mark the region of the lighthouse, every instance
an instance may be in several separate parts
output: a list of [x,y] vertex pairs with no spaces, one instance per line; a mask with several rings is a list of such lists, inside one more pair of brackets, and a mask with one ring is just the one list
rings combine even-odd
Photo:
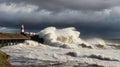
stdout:
[[24,25],[22,23],[21,28],[21,34],[24,34]]

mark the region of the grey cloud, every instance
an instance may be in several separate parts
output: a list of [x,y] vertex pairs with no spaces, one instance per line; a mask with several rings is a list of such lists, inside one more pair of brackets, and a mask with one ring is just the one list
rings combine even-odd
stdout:
[[[70,27],[73,26],[75,27],[82,32],[87,35],[87,34],[94,35],[96,34],[96,36],[105,34],[103,35],[105,36],[114,32],[117,33],[119,33],[120,27],[120,19],[119,21],[120,15],[120,7],[119,5],[120,1],[118,0],[0,0],[1,4],[6,4],[6,7],[0,9],[0,26],[4,26],[8,27],[17,28],[17,31],[21,24],[24,24],[26,29],[29,30],[37,29],[38,30],[48,26],[66,27]],[[11,4],[15,4],[11,8]],[[10,8],[6,8],[9,7],[10,7]],[[114,8],[117,7],[119,8]]]
[[4,27],[0,27],[0,33],[3,32],[1,33],[5,32],[10,33],[16,32],[19,32],[18,29],[10,28]]
[[[120,30],[118,22],[115,20],[114,20],[113,16],[109,16],[113,14],[107,15],[103,14],[105,13],[101,14],[97,14],[94,12],[88,12],[74,11],[76,12],[72,11],[66,11],[57,13],[53,14],[55,13],[50,13],[46,11],[42,11],[42,10],[38,12],[26,13],[15,13],[15,14],[0,12],[0,20],[1,18],[0,23],[1,23],[0,25],[2,25],[12,27],[16,27],[21,24],[26,24],[28,28],[32,29],[33,28],[32,25],[34,25],[36,29],[37,28],[38,28],[45,25],[49,26],[52,25],[57,25],[57,23],[60,27],[60,23],[62,26],[62,24],[66,24],[66,26],[72,26],[73,24],[77,24],[75,25],[73,26],[81,26],[90,27],[99,28],[103,29],[105,26],[105,28],[109,27],[111,31],[111,29],[112,29],[116,30],[118,29],[119,30]],[[118,17],[114,19],[119,19],[120,17],[120,16],[116,16]],[[118,28],[116,29],[116,26]],[[118,14],[120,15],[119,12]]]
[[119,5],[120,1],[120,0],[1,0],[1,2],[5,2],[9,3],[13,2],[11,3],[18,3],[31,4],[39,6],[41,9],[44,9],[52,11],[58,11],[67,9],[76,10],[101,10],[106,9]]

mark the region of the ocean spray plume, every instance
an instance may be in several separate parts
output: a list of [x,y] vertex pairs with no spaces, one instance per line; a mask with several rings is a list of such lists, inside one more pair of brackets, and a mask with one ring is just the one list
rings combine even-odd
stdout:
[[81,39],[80,36],[80,32],[79,31],[75,31],[77,30],[73,27],[66,28],[62,29],[57,29],[54,27],[49,27],[44,29],[38,33],[40,38],[44,38],[45,42],[44,40],[44,43],[52,46],[64,46],[62,45],[66,46],[64,45],[71,47],[79,47],[76,45],[84,43],[85,44],[88,46],[88,44]]

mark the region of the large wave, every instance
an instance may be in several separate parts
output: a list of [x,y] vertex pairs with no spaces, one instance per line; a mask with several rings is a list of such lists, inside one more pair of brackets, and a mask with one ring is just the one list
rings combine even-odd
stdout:
[[[38,66],[40,65],[53,64],[53,65],[57,62],[64,64],[65,62],[70,64],[70,65],[75,63],[76,66],[76,62],[81,65],[80,63],[84,64],[84,63],[100,65],[107,67],[111,67],[109,66],[115,67],[119,67],[120,65],[120,55],[119,57],[120,51],[118,50],[110,49],[102,50],[94,49],[82,48],[85,47],[90,47],[94,48],[97,47],[102,48],[106,46],[106,41],[100,38],[93,38],[81,39],[80,36],[80,32],[78,31],[73,27],[60,29],[56,29],[55,27],[49,27],[42,30],[38,33],[40,38],[44,38],[44,44],[39,43],[31,40],[26,40],[25,42],[17,44],[18,45],[6,46],[1,48],[0,50],[4,51],[5,52],[11,56],[11,62],[14,66],[18,67],[19,66],[38,65]],[[65,49],[67,48],[77,48],[75,49]],[[57,47],[51,47],[53,46],[59,46]],[[66,47],[64,48],[58,48],[60,47]],[[68,63],[71,62],[72,60],[72,63]],[[52,61],[54,63],[51,63]],[[49,62],[50,60],[51,62]],[[66,65],[65,67],[67,67]],[[117,45],[116,46],[117,48]]]
[[46,28],[42,30],[38,33],[40,38],[44,38],[44,42],[45,40],[44,44],[45,44],[53,46],[59,46],[66,47],[70,47],[75,48],[73,47],[78,47],[78,45],[81,46],[89,47],[93,47],[93,44],[98,45],[98,44],[103,46],[103,48],[105,44],[104,40],[98,38],[94,39],[86,40],[82,40],[80,37],[80,32],[78,31],[73,27],[66,28],[60,29],[58,29],[54,27],[50,27]]

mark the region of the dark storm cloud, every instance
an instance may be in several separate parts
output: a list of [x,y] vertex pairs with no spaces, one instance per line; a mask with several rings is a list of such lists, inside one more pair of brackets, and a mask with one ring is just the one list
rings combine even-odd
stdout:
[[48,26],[56,26],[60,28],[63,27],[69,27],[73,26],[77,28],[78,30],[82,32],[82,35],[88,35],[88,34],[92,36],[93,35],[100,36],[98,35],[104,36],[102,35],[107,36],[109,33],[109,36],[114,36],[111,34],[118,33],[119,33],[120,27],[120,7],[119,5],[120,1],[118,0],[0,0],[0,26],[9,27],[13,29],[14,28],[19,28],[21,24],[24,24],[26,29],[29,30],[39,30]]
[[99,10],[106,9],[119,5],[120,1],[120,0],[1,0],[1,2],[14,3],[20,3],[29,4],[36,5],[43,9],[55,11],[68,9],[77,10]]

